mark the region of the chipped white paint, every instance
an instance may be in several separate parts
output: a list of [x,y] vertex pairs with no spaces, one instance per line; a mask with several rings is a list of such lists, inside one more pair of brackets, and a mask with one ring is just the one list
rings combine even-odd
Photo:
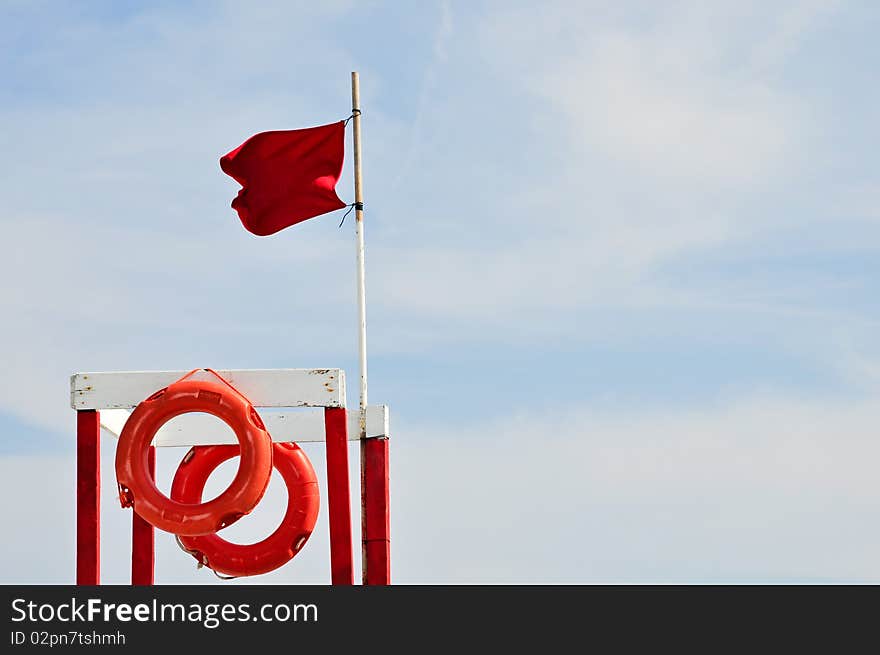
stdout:
[[[154,443],[158,447],[237,443],[232,430],[213,417],[200,413],[192,413],[179,416],[158,430]],[[274,441],[323,442],[325,438],[323,411],[301,410],[290,412],[263,411],[258,412]],[[389,413],[386,405],[367,406],[367,437],[389,437]],[[131,411],[124,409],[105,409],[100,412],[101,426],[115,437],[120,434]],[[348,435],[350,440],[357,440],[359,436],[359,412],[348,412]]]
[[[217,373],[245,395],[255,407],[345,407],[345,383],[344,372],[340,369],[265,369],[261,370],[218,370]],[[71,406],[77,410],[131,409],[154,392],[169,385],[190,372],[185,371],[145,371],[78,373],[71,376]]]

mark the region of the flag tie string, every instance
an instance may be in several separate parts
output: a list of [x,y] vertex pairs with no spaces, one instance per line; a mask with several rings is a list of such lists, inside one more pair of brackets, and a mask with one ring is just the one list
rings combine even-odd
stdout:
[[354,118],[356,116],[360,116],[362,112],[361,111],[360,109],[353,108],[350,116],[344,120],[344,126],[347,126],[348,122]]
[[356,202],[348,205],[348,209],[343,216],[341,221],[338,227],[341,228],[345,220],[352,210],[356,209],[363,212],[364,206],[363,202]]
[[[355,209],[363,211],[365,205],[361,202],[356,202],[348,205],[348,209],[343,216],[338,226],[340,228],[341,228],[350,212]],[[357,108],[353,108],[350,116],[344,120],[344,126],[347,126],[348,122],[352,120],[355,116],[359,116],[362,114],[361,110]]]

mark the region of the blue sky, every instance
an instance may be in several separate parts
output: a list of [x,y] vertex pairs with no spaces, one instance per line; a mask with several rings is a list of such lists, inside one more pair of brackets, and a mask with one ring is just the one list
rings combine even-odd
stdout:
[[[356,375],[353,226],[327,215],[265,239],[245,233],[229,205],[238,185],[219,171],[218,158],[255,132],[329,123],[349,115],[349,70],[361,72],[363,111],[371,400],[392,406],[393,575],[398,582],[878,581],[875,475],[880,392],[880,219],[878,45],[879,9],[870,2],[579,2],[73,3],[3,2],[0,108],[4,208],[0,338],[5,373],[0,401],[0,472],[8,495],[44,481],[14,513],[16,529],[5,541],[19,559],[0,564],[0,581],[72,581],[73,414],[68,405],[68,375],[74,371],[194,368],[341,367]],[[128,515],[105,493],[105,579],[124,583]],[[308,548],[290,565],[260,581],[326,582],[326,539],[321,524]],[[160,582],[211,582],[162,536],[157,576]],[[234,536],[244,539],[265,535],[280,515],[284,491],[276,489]],[[106,488],[111,493],[113,440],[105,437]],[[350,156],[339,194],[352,200]],[[168,480],[179,452],[159,459]]]

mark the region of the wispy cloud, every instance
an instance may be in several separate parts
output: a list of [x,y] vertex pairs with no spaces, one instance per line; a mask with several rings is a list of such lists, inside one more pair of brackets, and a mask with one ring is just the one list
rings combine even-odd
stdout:
[[390,190],[395,191],[417,163],[422,145],[422,132],[425,127],[425,113],[431,103],[433,96],[440,92],[437,82],[437,69],[444,64],[448,57],[448,44],[453,35],[454,23],[452,8],[450,2],[444,0],[439,3],[439,18],[433,42],[432,57],[425,69],[422,79],[415,114],[409,129],[409,145],[400,160],[400,169],[393,178],[389,186]]
[[[586,409],[541,416],[522,411],[504,420],[466,427],[451,423],[423,429],[407,426],[420,440],[396,444],[395,472],[398,566],[415,580],[438,582],[659,582],[784,580],[795,581],[868,581],[880,576],[874,552],[880,533],[863,520],[875,498],[872,464],[877,448],[873,434],[879,415],[873,403],[814,402],[772,395],[754,396],[690,411],[610,416]],[[432,516],[431,527],[409,534],[406,521],[420,512]],[[442,542],[444,555],[438,558],[432,544]],[[431,473],[419,467],[425,459],[431,462]]]

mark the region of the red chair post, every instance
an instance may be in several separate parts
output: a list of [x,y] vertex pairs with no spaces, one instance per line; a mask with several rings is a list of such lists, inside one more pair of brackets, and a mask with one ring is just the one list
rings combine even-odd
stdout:
[[346,412],[345,408],[327,407],[325,411],[325,425],[327,482],[331,568],[331,585],[354,585],[350,494],[348,462],[348,446]]
[[390,530],[389,507],[389,438],[368,438],[361,441],[361,472],[363,585],[390,585]]
[[100,419],[99,412],[94,410],[79,410],[77,414],[77,474],[76,555],[76,585],[98,585],[100,578]]
[[[132,541],[131,564],[131,584],[139,586],[149,586],[154,584],[155,550],[155,531],[153,526],[141,517],[132,508]],[[156,454],[155,446],[150,446],[148,453],[148,464],[150,476],[155,480]]]

